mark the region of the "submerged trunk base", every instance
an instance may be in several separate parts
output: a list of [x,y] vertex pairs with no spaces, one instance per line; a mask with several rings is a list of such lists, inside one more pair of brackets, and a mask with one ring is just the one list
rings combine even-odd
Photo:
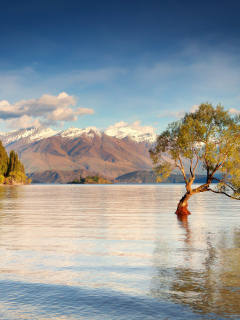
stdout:
[[187,209],[188,205],[184,206],[182,206],[178,205],[177,210],[175,213],[175,214],[180,215],[189,215],[191,214],[189,210]]

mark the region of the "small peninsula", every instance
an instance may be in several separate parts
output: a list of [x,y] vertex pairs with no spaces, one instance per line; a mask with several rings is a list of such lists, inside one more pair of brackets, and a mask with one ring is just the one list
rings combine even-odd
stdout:
[[13,150],[12,149],[9,155],[9,156],[2,144],[2,141],[0,141],[0,185],[23,185],[32,183],[30,178],[29,180],[25,174],[25,170],[24,166],[21,162],[18,157],[18,154]]
[[98,175],[94,175],[96,176],[88,176],[85,178],[84,179],[81,175],[79,181],[78,179],[74,179],[72,182],[68,182],[68,184],[112,184],[112,182]]

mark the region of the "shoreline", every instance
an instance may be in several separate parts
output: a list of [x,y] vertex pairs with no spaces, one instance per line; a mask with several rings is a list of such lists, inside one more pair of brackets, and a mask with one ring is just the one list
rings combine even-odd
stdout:
[[27,185],[31,185],[31,183],[21,183],[17,182],[15,183],[11,183],[5,184],[7,183],[1,184],[0,185],[1,186],[12,186]]

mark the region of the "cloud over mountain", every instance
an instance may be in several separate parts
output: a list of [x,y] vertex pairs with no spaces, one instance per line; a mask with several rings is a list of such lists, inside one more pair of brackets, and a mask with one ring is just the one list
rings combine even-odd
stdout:
[[76,103],[76,98],[73,96],[69,96],[67,93],[63,92],[56,96],[45,94],[41,97],[36,99],[22,100],[13,104],[11,104],[5,100],[0,101],[0,119],[6,120],[8,124],[7,128],[25,128],[31,125],[37,127],[44,125],[49,125],[54,122],[55,126],[57,121],[77,121],[77,115],[83,116],[87,114],[93,114],[95,110],[88,108],[84,108],[80,107],[76,108],[72,108]]
[[113,128],[128,127],[132,127],[130,128],[135,129],[144,133],[155,133],[156,128],[150,125],[148,126],[142,126],[141,124],[141,120],[138,120],[132,123],[127,123],[123,121],[118,122],[113,125],[109,126],[106,130],[115,129]]
[[20,128],[24,129],[30,127],[38,128],[42,126],[43,125],[41,121],[39,119],[35,119],[34,121],[33,117],[29,117],[28,115],[24,115],[19,118],[9,119],[5,121],[8,123],[8,124],[6,128],[9,129],[13,129]]

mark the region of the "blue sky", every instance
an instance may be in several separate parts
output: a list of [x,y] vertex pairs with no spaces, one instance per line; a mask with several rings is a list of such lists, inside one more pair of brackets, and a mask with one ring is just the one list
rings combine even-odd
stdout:
[[240,22],[239,17],[240,1],[150,1],[133,0],[109,1],[59,1],[32,1],[9,1],[1,4],[0,19],[0,119],[0,130],[3,131],[32,126],[48,125],[55,129],[63,129],[73,126],[81,128],[92,126],[103,129],[122,121],[126,124],[132,124],[145,131],[160,133],[168,123],[178,119],[182,111],[189,111],[192,106],[208,101],[215,105],[220,102],[226,109],[235,112],[240,111]]

